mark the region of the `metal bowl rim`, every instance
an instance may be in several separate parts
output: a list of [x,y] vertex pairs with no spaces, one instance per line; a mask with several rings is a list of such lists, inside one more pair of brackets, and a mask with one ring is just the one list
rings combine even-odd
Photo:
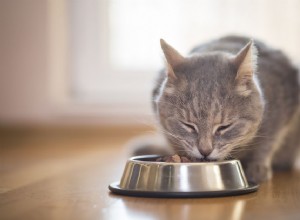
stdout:
[[236,159],[221,161],[203,162],[183,162],[179,163],[173,162],[166,162],[148,161],[144,161],[140,159],[148,159],[162,157],[162,155],[143,155],[141,156],[135,156],[128,159],[128,162],[132,162],[138,164],[157,165],[171,165],[175,166],[188,165],[198,166],[211,165],[216,165],[233,164],[240,163],[240,161]]
[[129,196],[156,197],[182,197],[186,198],[193,197],[210,197],[229,196],[240,195],[257,191],[260,185],[255,183],[249,182],[248,186],[244,188],[231,189],[223,190],[199,191],[150,191],[140,190],[121,188],[119,182],[112,182],[108,187],[111,192],[117,194]]

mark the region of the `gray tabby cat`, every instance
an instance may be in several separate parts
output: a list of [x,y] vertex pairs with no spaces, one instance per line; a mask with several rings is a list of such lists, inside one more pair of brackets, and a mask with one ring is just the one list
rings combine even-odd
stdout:
[[153,93],[153,105],[156,116],[169,143],[178,154],[196,158],[205,158],[211,160],[221,160],[231,157],[240,159],[249,181],[259,182],[272,178],[272,167],[282,169],[291,168],[295,159],[296,151],[300,144],[300,137],[299,100],[300,88],[298,78],[298,70],[293,66],[282,52],[273,49],[258,41],[252,41],[248,38],[229,36],[196,47],[188,57],[184,57],[162,39],[161,46],[166,59],[166,70],[161,72]]

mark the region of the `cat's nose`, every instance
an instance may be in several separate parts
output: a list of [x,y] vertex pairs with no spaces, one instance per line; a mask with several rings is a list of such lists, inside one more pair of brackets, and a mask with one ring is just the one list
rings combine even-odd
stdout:
[[200,148],[199,149],[200,153],[205,157],[206,157],[211,154],[212,150],[213,151],[212,147],[202,147]]

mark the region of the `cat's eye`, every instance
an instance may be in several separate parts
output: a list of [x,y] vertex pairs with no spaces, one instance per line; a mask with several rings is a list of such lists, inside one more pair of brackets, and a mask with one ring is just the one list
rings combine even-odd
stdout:
[[184,126],[186,130],[190,132],[198,132],[198,129],[196,125],[192,123],[181,121],[180,121],[183,126],[183,128]]
[[231,127],[232,123],[227,124],[216,127],[218,128],[215,130],[215,134],[218,135],[219,135],[223,132],[230,127]]

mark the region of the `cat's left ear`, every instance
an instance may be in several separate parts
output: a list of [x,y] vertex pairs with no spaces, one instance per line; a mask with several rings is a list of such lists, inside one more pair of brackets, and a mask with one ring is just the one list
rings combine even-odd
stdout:
[[175,73],[175,71],[176,67],[177,67],[184,62],[185,58],[175,49],[170,45],[167,43],[162,39],[160,39],[160,44],[166,59],[167,71],[167,75],[173,79],[176,79],[177,77]]
[[237,67],[237,74],[235,80],[237,84],[237,90],[241,92],[245,92],[246,95],[248,90],[249,93],[247,86],[252,79],[257,67],[257,50],[253,42],[253,40],[251,40],[245,47],[241,49],[234,59],[234,62]]

